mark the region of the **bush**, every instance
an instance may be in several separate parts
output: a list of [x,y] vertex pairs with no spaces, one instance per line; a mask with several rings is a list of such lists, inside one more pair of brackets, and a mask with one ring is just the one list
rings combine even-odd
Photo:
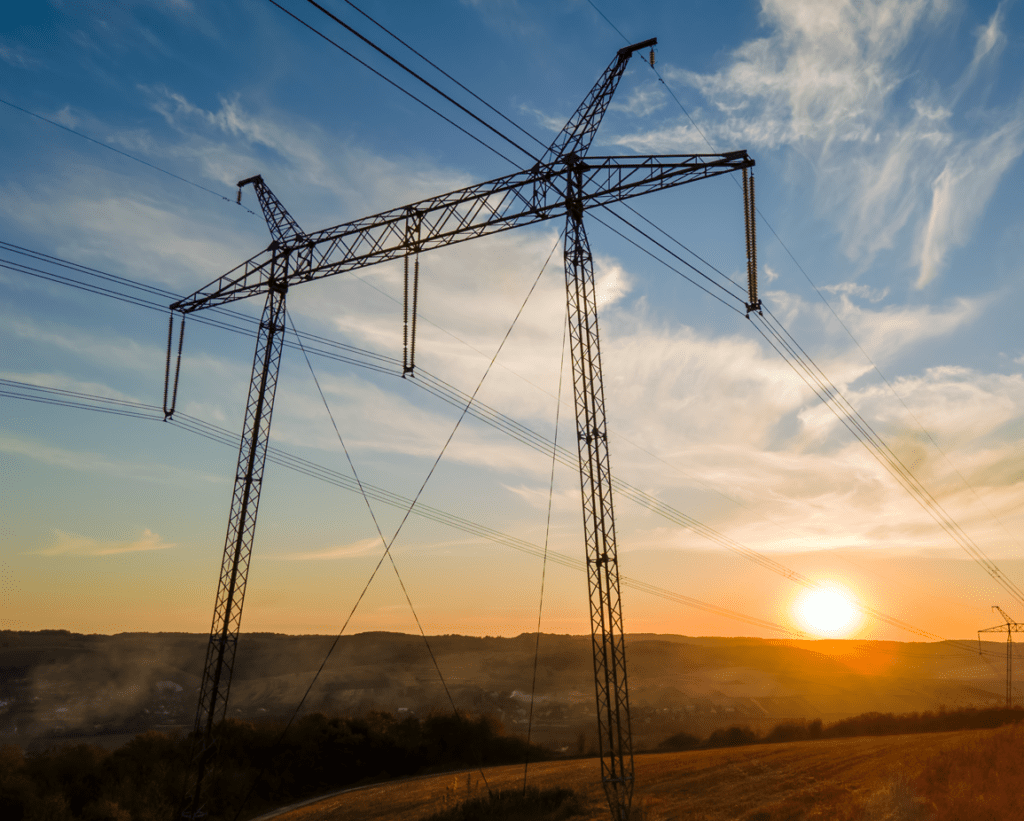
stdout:
[[[785,722],[774,727],[763,739],[764,743],[781,743],[802,740],[808,740],[811,736],[811,732],[809,726],[803,722]],[[821,730],[821,721],[817,719],[817,727],[819,738]]]
[[664,740],[656,747],[660,751],[682,751],[701,746],[707,748],[736,746],[757,743],[778,743],[804,740],[954,731],[970,729],[991,729],[1018,722],[1024,722],[1024,708],[968,708],[951,711],[941,708],[936,712],[898,714],[871,712],[852,717],[824,726],[821,719],[782,722],[761,738],[748,727],[735,726],[716,730],[701,744],[696,737],[684,732],[679,733]]
[[32,815],[39,801],[37,789],[33,781],[26,773],[24,755],[21,749],[12,745],[0,747],[0,818],[16,821],[22,821]]
[[[501,724],[491,718],[438,713],[421,720],[414,717],[399,719],[387,712],[374,712],[363,718],[328,717],[318,713],[301,717],[282,738],[283,724],[254,724],[228,718],[215,731],[216,750],[206,772],[201,796],[210,821],[233,817],[244,804],[244,818],[350,784],[463,767],[523,762],[528,748],[523,740],[504,735]],[[188,770],[192,740],[148,731],[112,753],[90,745],[63,746],[26,757],[17,746],[0,749],[0,819],[14,821],[166,821],[176,815]],[[534,746],[529,749],[532,762],[551,756],[547,750]]]
[[749,727],[736,725],[728,728],[715,730],[704,743],[705,747],[712,748],[738,746],[756,743],[758,739],[757,734]]
[[700,746],[701,738],[685,732],[680,732],[664,740],[658,745],[657,750],[662,751],[682,751],[691,750]]
[[584,808],[583,803],[574,791],[561,788],[542,790],[531,787],[524,790],[513,789],[496,791],[487,797],[468,800],[453,807],[430,815],[423,821],[559,821],[583,814]]

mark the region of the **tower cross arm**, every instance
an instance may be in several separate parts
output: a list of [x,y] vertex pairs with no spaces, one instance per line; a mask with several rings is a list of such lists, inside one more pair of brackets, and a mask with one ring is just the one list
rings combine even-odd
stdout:
[[[408,253],[427,250],[555,217],[564,212],[564,197],[558,175],[563,163],[539,166],[328,228],[280,241],[277,236],[271,246],[189,296],[171,305],[171,309],[186,314],[264,293],[269,289],[271,272],[280,268],[272,263],[282,257],[293,257],[285,285],[316,279],[401,257]],[[410,245],[411,235],[419,238],[415,248]]]
[[721,154],[705,154],[626,156],[589,156],[576,163],[582,189],[581,201],[584,208],[606,205],[622,200],[751,167],[755,164],[745,150]]
[[997,611],[1004,620],[1004,623],[993,627],[978,630],[979,638],[981,633],[1000,632],[1005,632],[1009,633],[1016,632],[1024,632],[1024,623],[1015,622],[1004,610],[998,606],[993,606],[993,610]]
[[275,241],[270,247],[188,297],[171,305],[172,310],[188,313],[265,293],[271,288],[272,276],[283,267],[274,263],[284,257],[291,257],[284,287],[395,259],[410,253],[421,252],[565,215],[567,206],[567,174],[577,175],[578,184],[572,187],[581,193],[579,205],[584,209],[602,206],[646,193],[728,173],[755,164],[744,151],[721,154],[711,154],[570,158],[542,165],[329,228]]

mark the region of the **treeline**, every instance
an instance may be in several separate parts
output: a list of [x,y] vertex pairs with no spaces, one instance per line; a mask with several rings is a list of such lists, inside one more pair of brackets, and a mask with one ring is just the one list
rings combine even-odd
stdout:
[[[379,711],[361,719],[307,715],[296,722],[281,739],[282,726],[228,720],[219,727],[216,755],[206,773],[203,792],[209,821],[232,819],[244,802],[243,818],[251,818],[268,810],[346,786],[397,777],[469,767],[523,762],[527,751],[525,740],[505,735],[499,722],[490,718],[445,714],[399,718]],[[27,755],[16,745],[0,748],[0,817],[6,821],[172,821],[178,809],[188,768],[190,739],[150,731],[111,752],[88,744],[61,747]],[[531,745],[530,758],[536,760],[550,756],[547,750]]]
[[994,728],[1024,720],[1024,708],[963,708],[959,710],[900,714],[871,712],[848,718],[826,725],[820,720],[783,722],[762,736],[748,726],[735,726],[715,730],[705,739],[683,732],[669,737],[658,745],[658,751],[678,751],[703,748],[715,748],[764,743],[776,743],[792,741],[906,734]]

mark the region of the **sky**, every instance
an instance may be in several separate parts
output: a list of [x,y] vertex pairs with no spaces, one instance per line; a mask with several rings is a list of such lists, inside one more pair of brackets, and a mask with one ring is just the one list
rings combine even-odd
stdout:
[[[632,58],[590,152],[598,156],[746,151],[755,159],[759,277],[764,305],[943,511],[945,531],[849,431],[757,329],[765,326],[679,276],[723,292],[606,212],[585,218],[595,262],[612,472],[635,491],[614,497],[626,631],[777,638],[816,634],[794,575],[842,593],[856,608],[840,635],[865,639],[967,638],[1001,621],[992,604],[1024,621],[1024,607],[993,576],[1024,586],[1024,343],[1020,335],[1024,169],[1024,7],[1018,2],[782,0],[625,3],[615,0],[444,0],[428,3],[362,1],[356,5],[546,146],[624,44],[658,37],[653,69],[646,51]],[[265,0],[129,0],[120,3],[48,1],[21,5],[0,20],[0,260],[0,484],[0,627],[102,633],[209,629],[255,340],[189,319],[184,346],[177,414],[227,430],[228,444],[201,437],[151,411],[129,417],[25,400],[26,384],[154,406],[162,404],[167,314],[29,274],[21,265],[138,295],[142,292],[18,253],[23,248],[186,296],[265,248],[270,238],[251,188],[235,204],[236,181],[259,173],[305,231],[318,230],[528,167],[533,161],[301,0],[280,3],[393,82],[384,80]],[[373,518],[390,540],[407,511],[358,494],[271,461],[266,470],[242,630],[333,634],[368,630],[508,636],[537,630],[580,634],[589,630],[578,473],[500,430],[423,390],[436,377],[537,434],[574,452],[559,219],[421,255],[416,378],[388,372],[286,348],[273,418],[273,448],[351,478],[342,438],[361,482],[441,512],[441,522],[413,510],[393,544],[396,573],[386,562],[368,584],[384,549]],[[728,176],[649,194],[616,211],[716,281],[746,279],[740,180]],[[390,263],[291,288],[287,309],[296,329],[388,357],[402,357],[402,264]],[[542,149],[341,0],[323,6],[534,154]],[[476,137],[476,141],[400,90],[404,88]],[[261,306],[253,299],[231,307],[257,317]]]

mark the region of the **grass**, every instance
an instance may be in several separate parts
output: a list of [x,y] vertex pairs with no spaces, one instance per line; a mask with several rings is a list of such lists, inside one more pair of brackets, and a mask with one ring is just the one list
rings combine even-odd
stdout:
[[923,768],[913,782],[914,791],[929,805],[928,821],[971,821],[975,819],[991,820],[1024,818],[1024,725],[1018,724],[1002,728],[984,736],[972,739],[957,749],[940,752]]
[[[637,755],[634,817],[649,821],[684,819],[688,821],[1020,821],[1024,816],[1024,724],[993,729],[909,735],[790,742],[768,745]],[[443,815],[463,804],[486,808],[487,788],[476,773],[461,773],[400,782],[352,792],[289,814],[279,821],[338,821],[357,817],[367,821],[467,821],[471,818],[506,819],[501,815]],[[544,762],[530,767],[529,784],[542,792],[559,788],[573,791],[579,800],[579,821],[605,821],[609,815],[600,783],[600,763],[596,759]],[[492,767],[485,771],[490,790],[522,793],[523,767]],[[560,818],[535,812],[507,818]]]

